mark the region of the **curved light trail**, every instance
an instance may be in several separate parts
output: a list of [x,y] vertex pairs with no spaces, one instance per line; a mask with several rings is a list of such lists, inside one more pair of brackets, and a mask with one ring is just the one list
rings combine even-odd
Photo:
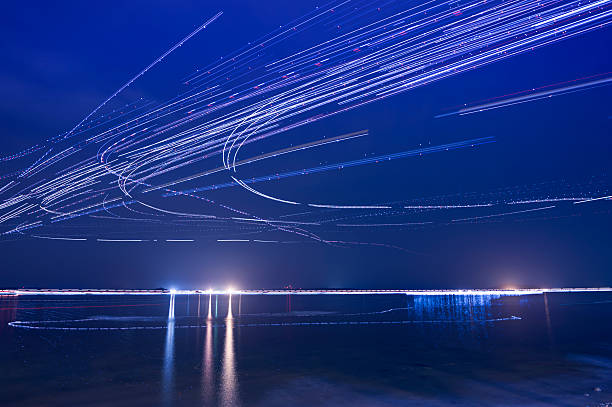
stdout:
[[[483,0],[449,1],[433,0],[406,5],[393,2],[375,5],[366,1],[335,1],[292,22],[182,79],[186,87],[176,96],[164,101],[136,100],[124,106],[112,106],[116,96],[222,15],[216,14],[126,82],[68,132],[48,138],[34,146],[0,157],[0,236],[21,235],[51,240],[113,242],[194,242],[202,236],[211,241],[283,242],[287,240],[268,237],[269,233],[288,235],[297,240],[340,246],[355,245],[397,247],[386,243],[340,240],[334,234],[347,228],[419,227],[507,217],[557,209],[575,202],[596,205],[610,201],[610,191],[602,189],[543,195],[533,188],[517,198],[499,191],[497,199],[467,200],[463,197],[382,203],[374,196],[367,202],[331,202],[325,197],[313,197],[306,200],[253,188],[254,184],[373,164],[383,166],[389,161],[493,143],[492,136],[375,155],[366,150],[356,159],[354,146],[369,131],[346,128],[343,135],[301,131],[312,124],[435,82],[608,26],[612,21],[612,0],[581,1],[559,0]],[[592,80],[486,102],[452,112],[461,115],[609,84],[610,78]],[[104,228],[112,222],[131,222],[152,228],[160,237],[139,234],[118,236]],[[165,227],[174,229],[179,225],[201,236],[161,236]],[[324,150],[342,141],[344,157],[330,160]],[[253,169],[263,164],[275,167],[269,175],[253,175]],[[270,204],[269,210],[253,210],[249,203],[264,199]],[[307,168],[291,159],[299,156],[302,162],[313,161]],[[434,213],[449,213],[437,219],[426,218]],[[361,223],[360,219],[373,217],[381,220]],[[288,216],[298,216],[300,220],[288,221]],[[258,239],[242,238],[253,233]],[[299,205],[299,211],[286,213]],[[383,147],[386,140],[375,140]]]

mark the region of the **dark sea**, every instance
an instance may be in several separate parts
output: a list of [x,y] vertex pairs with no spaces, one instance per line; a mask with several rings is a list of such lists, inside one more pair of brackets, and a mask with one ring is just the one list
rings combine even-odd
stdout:
[[170,296],[8,296],[0,298],[0,406],[457,406],[612,406],[612,293],[573,293],[517,296],[302,295],[284,296],[232,295],[230,314],[228,296],[175,295],[175,319],[168,319]]

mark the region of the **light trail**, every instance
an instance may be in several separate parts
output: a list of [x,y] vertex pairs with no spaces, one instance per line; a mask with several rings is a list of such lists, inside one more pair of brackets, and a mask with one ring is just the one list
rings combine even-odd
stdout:
[[589,90],[595,88],[612,84],[612,77],[605,78],[567,86],[531,93],[526,95],[518,96],[478,105],[463,108],[456,111],[435,116],[437,118],[445,117],[455,115],[463,115],[477,113],[499,108],[507,107],[519,104],[535,101],[560,95],[563,95],[575,92]]
[[[279,157],[279,156],[316,147],[332,143],[344,141],[364,136],[368,134],[367,130],[364,130],[334,137],[320,140],[300,145],[295,147],[291,147],[260,155],[233,163],[232,168],[235,169],[236,167],[249,164],[269,158]],[[165,188],[201,177],[224,171],[227,167],[217,167],[217,168],[198,174],[162,185],[146,189],[143,191],[146,193],[156,190]]]
[[[493,142],[491,138],[476,139],[371,157],[337,160],[322,156],[332,143],[354,140],[358,143],[367,130],[335,136],[297,130],[396,95],[584,34],[609,27],[612,20],[612,0],[581,1],[567,0],[520,1],[484,0],[449,1],[433,0],[415,4],[388,3],[377,9],[369,2],[334,1],[300,18],[185,77],[186,88],[176,96],[157,102],[139,99],[106,113],[116,96],[222,14],[216,14],[134,76],[69,131],[0,159],[8,183],[0,187],[0,237],[29,236],[50,240],[90,240],[100,242],[139,242],[164,241],[137,234],[98,233],[103,218],[104,226],[129,221],[155,226],[157,231],[170,228],[174,232],[177,221],[190,228],[188,237],[204,229],[212,241],[244,241],[219,237],[242,237],[242,233],[260,233],[252,242],[284,242],[265,233],[289,234],[304,241],[324,244],[398,247],[390,244],[332,240],[328,235],[348,227],[363,229],[411,225],[415,213],[471,211],[456,220],[419,218],[416,223],[439,225],[544,210],[530,207],[491,215],[481,212],[489,207],[550,202],[561,208],[564,199],[578,203],[609,199],[610,189],[594,188],[564,195],[528,191],[519,199],[508,193],[496,201],[486,197],[479,201],[465,198],[390,203],[371,201],[367,205],[359,202],[327,203],[329,197],[313,196],[303,201],[278,197],[256,190],[251,184],[372,164]],[[581,81],[488,101],[454,113],[465,114],[610,84],[610,78],[592,77]],[[304,169],[273,168],[267,176],[253,177],[244,171],[253,163],[273,164],[275,158],[306,151],[316,165],[303,164]],[[297,215],[277,211],[278,203],[308,207],[309,212],[297,211],[303,222],[287,222],[284,217]],[[239,186],[256,196],[237,201],[229,188]],[[243,209],[262,196],[272,205],[253,211]],[[76,233],[63,233],[63,226],[82,225]],[[364,215],[382,217],[372,222],[356,221]],[[172,242],[202,240],[173,235]],[[411,221],[381,218],[409,214]],[[354,212],[327,220],[332,211]],[[389,140],[374,139],[385,148]],[[343,149],[351,154],[358,149],[351,146]],[[194,202],[197,210],[185,211]],[[341,27],[331,33],[327,27]]]
[[479,216],[466,218],[457,219],[453,219],[452,222],[460,222],[473,220],[490,218],[497,217],[508,216],[512,215],[539,211],[551,209],[555,208],[554,204],[553,206],[540,207],[518,211],[507,212],[495,214]]
[[595,201],[606,200],[612,199],[612,195],[607,195],[609,196],[605,196],[594,198],[590,198],[574,202],[574,204],[579,204],[591,202]]
[[35,235],[31,235],[32,237],[42,239],[57,240],[76,241],[86,241],[89,239],[85,238],[76,238],[62,237],[42,236]]
[[[426,321],[412,320],[378,321],[326,321],[304,322],[234,323],[236,322],[210,324],[213,328],[244,327],[263,327],[330,326],[383,325],[417,325],[422,324],[426,325],[433,324],[466,325],[477,323],[484,323],[521,320],[521,318],[516,316],[509,316],[511,317],[491,318],[483,320],[460,321],[444,320],[424,320]],[[55,322],[63,323],[97,321],[85,319],[83,320],[49,321],[12,321],[7,324],[15,328],[38,330],[69,331],[115,331],[138,330],[165,330],[169,329],[167,325],[149,326],[100,327],[72,327],[50,326],[49,324]],[[204,329],[209,327],[205,324],[175,325],[171,329]]]
[[145,74],[148,70],[152,68],[164,59],[175,50],[183,45],[183,44],[221,16],[223,12],[219,12],[209,19],[168,50],[146,67],[133,77],[99,105],[75,126],[65,135],[62,137],[67,138],[71,136],[73,132],[109,102],[138,79]]
[[[473,147],[477,145],[493,143],[495,141],[493,137],[483,137],[485,138],[474,139],[453,143],[430,147],[423,148],[396,153],[383,155],[356,160],[342,162],[321,166],[274,174],[237,181],[233,176],[234,182],[227,183],[189,189],[165,194],[164,197],[170,197],[186,193],[187,194],[221,189],[240,185],[244,188],[246,184],[256,183],[287,178],[295,176],[306,175],[348,168],[362,165],[385,162],[398,159],[417,156],[456,149],[469,147]],[[317,207],[329,207],[328,205],[314,204],[310,204],[310,206]],[[379,206],[369,207],[370,208],[380,208]],[[297,204],[295,201],[290,203]],[[363,207],[368,209],[368,206]]]
[[396,223],[374,224],[337,224],[338,227],[391,227],[414,226],[430,224],[433,222],[407,222],[405,223]]
[[95,239],[99,242],[144,242],[148,240],[136,239]]

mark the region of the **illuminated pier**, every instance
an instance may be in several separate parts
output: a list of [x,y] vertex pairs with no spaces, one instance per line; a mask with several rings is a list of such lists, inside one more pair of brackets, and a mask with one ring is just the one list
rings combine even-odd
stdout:
[[580,287],[578,288],[537,288],[515,289],[454,289],[432,290],[364,290],[342,289],[308,289],[250,290],[200,290],[196,289],[186,290],[167,290],[163,289],[151,290],[126,290],[104,289],[30,289],[0,290],[0,295],[175,295],[208,294],[210,303],[213,295],[344,295],[412,295],[417,296],[436,295],[534,295],[548,293],[608,292],[612,292],[612,287]]

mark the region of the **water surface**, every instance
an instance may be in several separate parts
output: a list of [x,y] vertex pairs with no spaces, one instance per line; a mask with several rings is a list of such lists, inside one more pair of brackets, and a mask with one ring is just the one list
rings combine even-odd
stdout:
[[[611,401],[612,375],[612,295],[604,293],[577,293],[498,297],[487,296],[328,295],[324,296],[233,296],[230,309],[228,296],[175,296],[175,320],[168,320],[169,296],[34,296],[2,297],[0,304],[0,405],[7,406],[123,405],[128,406],[186,405],[261,406],[490,406],[607,406]],[[7,325],[20,320],[18,326]]]

